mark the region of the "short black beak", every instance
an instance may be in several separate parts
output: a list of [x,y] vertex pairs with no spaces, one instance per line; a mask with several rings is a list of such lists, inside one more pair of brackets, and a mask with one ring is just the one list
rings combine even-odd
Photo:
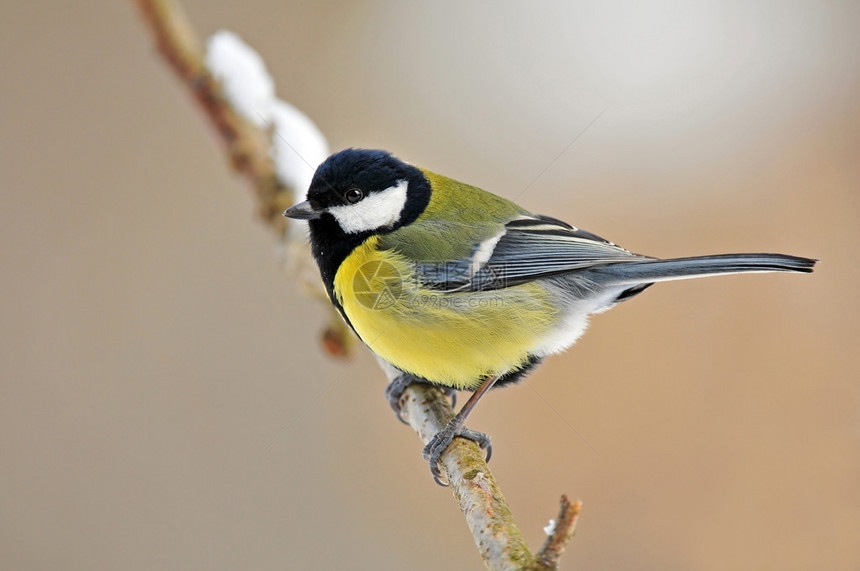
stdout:
[[289,208],[282,214],[288,218],[305,220],[318,219],[323,213],[323,211],[315,211],[308,201],[304,201]]

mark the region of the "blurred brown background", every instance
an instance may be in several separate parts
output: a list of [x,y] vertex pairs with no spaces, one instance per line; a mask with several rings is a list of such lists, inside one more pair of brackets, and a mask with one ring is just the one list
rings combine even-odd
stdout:
[[[853,2],[599,2],[432,4],[194,0],[185,5],[202,34],[230,27],[261,52],[277,82],[279,95],[311,115],[336,149],[351,146],[385,147],[403,158],[517,200],[529,209],[560,217],[640,252],[665,257],[737,251],[775,251],[821,258],[816,274],[735,276],[661,285],[595,320],[577,347],[545,364],[525,385],[487,397],[470,425],[494,436],[494,467],[531,546],[537,547],[562,491],[585,500],[585,510],[564,569],[860,569],[860,523],[857,252],[860,239],[860,4]],[[454,501],[430,479],[415,435],[395,421],[382,395],[383,379],[366,349],[345,363],[323,357],[316,337],[326,318],[276,262],[272,237],[253,219],[253,205],[185,93],[158,58],[131,2],[5,2],[0,9],[0,152],[3,204],[0,214],[0,569],[477,569],[482,565]],[[553,159],[605,108],[605,114],[553,164]]]

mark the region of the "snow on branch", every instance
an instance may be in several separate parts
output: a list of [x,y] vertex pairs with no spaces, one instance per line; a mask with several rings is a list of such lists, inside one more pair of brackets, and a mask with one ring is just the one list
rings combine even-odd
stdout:
[[302,200],[317,167],[330,153],[329,145],[322,133],[310,118],[292,105],[276,97],[275,84],[259,54],[246,44],[234,32],[223,30],[212,35],[207,41],[205,64],[216,80],[220,82],[225,97],[242,117],[259,128],[270,132],[271,140],[270,156],[273,161],[275,172],[282,183],[293,191],[295,201]]

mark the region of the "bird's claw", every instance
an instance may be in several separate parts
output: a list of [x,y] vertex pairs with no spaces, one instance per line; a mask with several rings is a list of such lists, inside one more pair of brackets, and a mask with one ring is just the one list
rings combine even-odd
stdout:
[[439,464],[442,455],[449,446],[455,437],[461,437],[476,442],[482,450],[486,450],[486,461],[489,461],[492,455],[492,446],[490,437],[486,434],[463,427],[456,427],[452,421],[441,431],[435,435],[427,445],[423,448],[423,457],[429,463],[431,475],[436,483],[441,486],[449,486],[441,477],[441,471]]
[[444,393],[446,397],[448,397],[451,401],[451,408],[454,409],[456,408],[457,400],[457,390],[451,387],[440,387]]
[[402,408],[401,399],[406,389],[415,379],[406,373],[402,373],[393,379],[385,388],[385,395],[398,420],[405,424],[409,423],[402,417]]
[[[391,407],[399,421],[405,424],[409,424],[403,417],[401,400],[406,389],[410,384],[423,382],[422,380],[403,372],[390,382],[385,389],[385,395]],[[457,393],[456,389],[449,387],[439,387],[450,400],[452,408],[456,407],[457,399]]]

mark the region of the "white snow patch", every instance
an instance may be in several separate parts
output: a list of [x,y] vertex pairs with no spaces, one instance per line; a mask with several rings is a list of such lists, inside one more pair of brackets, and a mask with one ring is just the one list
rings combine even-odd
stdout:
[[298,109],[286,102],[276,98],[274,82],[261,56],[249,46],[234,32],[222,30],[212,35],[207,41],[205,65],[217,80],[221,82],[224,95],[241,116],[259,127],[272,129],[271,155],[276,173],[281,182],[296,193],[295,202],[304,200],[315,170],[330,153],[328,142],[313,121]]
[[328,142],[314,122],[298,109],[283,100],[276,99],[271,109],[273,129],[271,154],[277,176],[283,183],[296,192],[296,203],[304,200],[312,178],[317,168],[330,154]]
[[272,110],[275,99],[275,90],[274,81],[269,73],[261,56],[254,50],[242,41],[238,35],[231,31],[221,30],[212,35],[208,40],[204,63],[215,78],[221,82],[225,96],[244,118],[260,127],[265,126],[271,119]]

